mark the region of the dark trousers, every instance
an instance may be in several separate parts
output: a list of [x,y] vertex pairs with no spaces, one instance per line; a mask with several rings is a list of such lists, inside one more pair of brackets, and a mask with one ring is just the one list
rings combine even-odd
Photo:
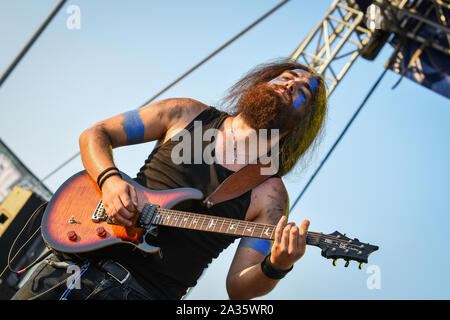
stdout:
[[77,300],[150,300],[151,298],[145,290],[137,284],[133,277],[129,275],[124,279],[119,279],[111,274],[103,270],[96,264],[88,262],[74,262],[52,254],[37,267],[31,276],[12,298],[12,300]]

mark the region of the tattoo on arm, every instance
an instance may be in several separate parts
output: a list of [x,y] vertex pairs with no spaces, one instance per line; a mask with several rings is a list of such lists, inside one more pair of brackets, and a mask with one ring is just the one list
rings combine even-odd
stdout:
[[140,116],[139,117],[138,109],[132,110],[123,114],[123,122],[122,124],[127,137],[127,144],[134,144],[141,143],[144,139],[144,134],[145,132],[144,125]]
[[272,190],[272,194],[268,194],[267,197],[271,199],[273,204],[268,210],[267,212],[269,221],[273,224],[277,224],[281,216],[285,214],[288,209],[287,207],[288,205],[287,195],[285,190],[283,188],[279,188],[273,187]]
[[180,119],[183,115],[183,106],[179,104],[182,102],[173,101],[171,106],[161,105],[159,110],[157,114],[158,119],[161,121],[164,119],[165,121],[169,122]]
[[111,136],[106,129],[104,125],[105,124],[100,124],[100,126],[99,126],[102,133],[106,139],[106,141],[104,141],[105,146],[109,146],[112,145],[112,140]]
[[280,207],[279,206],[272,208],[268,209],[267,214],[268,212],[268,218],[271,224],[276,225],[280,219],[280,218],[284,213],[285,211]]
[[171,121],[175,119],[179,119],[181,118],[183,114],[183,110],[181,106],[177,105],[170,110],[168,114],[169,121]]

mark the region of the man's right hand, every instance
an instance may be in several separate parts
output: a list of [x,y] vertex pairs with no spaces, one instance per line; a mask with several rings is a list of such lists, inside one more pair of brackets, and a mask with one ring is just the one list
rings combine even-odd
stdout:
[[132,226],[132,219],[137,212],[138,204],[138,197],[135,188],[129,183],[117,176],[112,176],[106,180],[102,187],[103,199],[103,204],[108,217],[115,223],[125,226]]
[[[201,112],[210,107],[198,101],[186,98],[177,98],[175,99],[167,99],[152,103],[141,108],[132,110],[97,123],[83,131],[79,138],[80,150],[83,165],[90,176],[95,180],[103,169],[115,166],[110,148],[116,148],[127,145],[152,141],[166,142],[175,134],[187,126]],[[138,201],[136,191],[134,187],[117,176],[110,176],[102,186],[104,208],[111,220],[115,223],[126,226],[131,226],[131,221],[137,210]]]

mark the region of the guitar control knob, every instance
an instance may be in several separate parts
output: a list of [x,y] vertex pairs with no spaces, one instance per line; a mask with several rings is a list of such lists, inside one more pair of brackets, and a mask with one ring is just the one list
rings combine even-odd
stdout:
[[96,229],[97,235],[102,238],[104,238],[106,235],[106,230],[102,227],[100,227]]
[[77,238],[78,237],[76,233],[74,232],[76,231],[69,231],[67,234],[68,239],[71,241],[75,241]]

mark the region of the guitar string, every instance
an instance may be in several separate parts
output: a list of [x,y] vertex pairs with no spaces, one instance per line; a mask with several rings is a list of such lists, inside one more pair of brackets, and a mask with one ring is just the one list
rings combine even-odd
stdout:
[[[214,226],[214,230],[216,224],[222,222],[221,229],[226,222],[228,225],[237,224],[236,230],[234,233],[226,231],[221,231],[217,233],[232,235],[230,234],[236,234],[242,236],[274,240],[274,234],[276,225],[260,223],[235,219],[211,216],[202,214],[199,214],[163,208],[158,208],[157,210],[161,217],[158,223],[167,226],[206,231],[208,232],[208,230],[201,227],[198,229],[192,226],[192,221],[188,227],[184,226],[184,227],[177,226],[170,222],[164,222],[163,215],[171,215],[180,218],[186,218],[191,220],[198,220],[202,219],[202,227],[206,220],[217,220]],[[357,249],[366,249],[360,247],[362,243],[356,244],[349,242],[349,240],[340,239],[335,236],[328,235],[311,231],[307,231],[307,235],[313,242],[325,242],[325,239],[342,243]],[[249,224],[253,226],[252,235],[245,235],[245,230],[248,230]],[[267,231],[272,231],[270,236],[266,237],[262,237],[263,234],[267,235]],[[104,210],[102,202],[99,207]],[[242,232],[238,232],[239,228],[243,228]],[[252,236],[256,233],[261,235],[259,236]],[[333,243],[327,243],[327,245],[333,245]],[[241,225],[245,223],[245,227]],[[217,232],[216,230],[211,232]]]
[[[241,220],[229,220],[217,218],[218,222],[227,222],[228,225],[233,224],[238,224],[235,233],[229,232],[222,232],[228,234],[234,234],[245,235],[245,231],[248,227],[247,221],[243,227],[244,222]],[[172,211],[163,210],[173,216],[177,216],[181,214],[181,217],[189,216],[188,219],[193,220],[191,219],[203,220],[203,224],[206,219],[212,220],[211,216],[204,215],[200,215],[189,213],[176,213],[172,210]],[[272,231],[272,236],[274,231],[275,226],[266,224],[260,225],[254,225],[256,224],[251,222],[255,228],[252,232],[260,235],[265,234],[267,235],[267,231]],[[359,245],[350,243],[346,240],[339,239],[334,236],[330,236],[316,233],[308,231],[308,236],[318,238],[326,238],[338,241],[339,242],[345,242],[345,244],[358,248],[359,248]],[[164,225],[172,226],[176,226],[172,222],[168,222],[161,218],[159,222]],[[187,228],[196,229],[196,227],[192,227],[192,221]],[[237,230],[243,228],[242,232]],[[197,229],[202,230],[202,227]]]
[[[272,229],[272,235],[275,231],[276,225],[260,223],[235,219],[219,217],[212,216],[170,209],[162,208],[158,208],[157,212],[168,215],[172,215],[180,217],[188,217],[188,219],[203,219],[203,224],[206,219],[213,220],[217,220],[219,223],[222,222],[222,225],[226,223],[231,224],[237,224],[237,229],[241,226],[244,230],[248,227],[248,223],[254,226],[256,230],[252,231],[257,233],[264,234],[265,229]],[[315,236],[343,242],[350,245],[357,246],[356,244],[351,244],[346,240],[340,239],[335,236],[327,235],[326,234],[307,231],[309,236]],[[193,228],[191,222],[190,227],[186,227],[186,229]],[[174,226],[170,224],[164,224],[164,222],[160,222],[165,225]],[[244,227],[241,225],[245,223],[247,225]],[[231,234],[227,232],[223,233]]]
[[[311,235],[307,234],[307,245],[316,245],[318,246],[325,243],[328,247],[334,248],[337,244],[326,242],[326,239],[323,239],[323,234],[313,233]],[[198,230],[203,230],[201,229],[196,229],[192,227],[186,227],[176,226],[178,221],[174,224],[170,222],[164,222],[164,217],[162,213],[160,216],[154,219],[156,223],[165,226],[179,227],[182,228]],[[181,217],[188,215],[192,218],[198,216],[197,214],[182,212]],[[211,219],[211,217],[206,215],[201,215],[204,221],[203,220],[203,224],[206,219]],[[174,213],[173,210],[169,210],[171,215],[176,216],[180,213]],[[355,247],[359,250],[360,249],[358,245],[346,243]],[[220,232],[218,233],[231,234],[228,232]],[[357,260],[350,257],[347,257],[351,260]],[[218,232],[216,231],[209,231],[212,232]],[[174,219],[170,220],[174,222]],[[202,231],[208,231],[207,229]],[[241,221],[240,219],[236,221]],[[273,226],[272,224],[268,226]],[[223,219],[221,220],[228,221]],[[360,256],[363,257],[363,255]],[[338,240],[340,239],[335,239]],[[309,244],[308,242],[309,239]]]
[[[192,213],[180,211],[177,211],[169,209],[161,209],[161,208],[157,210],[166,214],[174,215],[178,215],[179,217],[188,216],[189,219],[194,219],[196,218],[206,220],[206,219],[213,220],[217,220],[221,222],[226,222],[229,224],[233,223],[238,224],[238,228],[241,227],[244,229],[248,228],[247,224],[251,224],[261,232],[267,229],[275,229],[277,225],[266,224],[234,219],[229,219],[221,217],[217,217],[211,216]],[[335,239],[341,241],[349,241],[336,238],[336,236],[332,236],[310,231],[308,231],[308,235],[317,235],[317,236],[331,239]],[[246,226],[242,226],[243,223]],[[173,225],[168,224],[172,227]]]
[[[155,217],[152,222],[160,225],[172,227],[177,227],[186,229],[190,229],[208,231],[201,228],[197,229],[193,227],[183,227],[179,226],[174,225],[170,222],[164,222],[164,215],[169,214],[176,217],[183,217],[190,216],[186,219],[191,220],[197,218],[197,220],[203,219],[202,225],[207,219],[210,220],[215,219],[211,216],[198,214],[168,209],[164,209],[158,208],[160,215]],[[332,240],[343,241],[332,236],[331,237],[319,233],[307,231],[307,244],[319,246],[320,244],[324,244],[332,248],[336,247],[337,244],[325,242],[328,240],[323,238],[331,238]],[[228,223],[235,222],[237,223],[239,229],[239,224],[245,221],[218,217],[214,220],[219,220],[223,222],[223,223],[228,222]],[[360,246],[346,242],[347,245],[350,245],[359,249]],[[267,224],[261,224],[265,226],[274,228],[276,226]],[[233,234],[229,232],[225,232],[209,231],[214,232],[226,234]],[[357,261],[355,258],[347,257],[351,260]],[[254,225],[257,223],[251,222],[247,222]],[[265,228],[261,230],[262,232]],[[244,231],[246,227],[244,227]],[[236,234],[238,233],[236,230]],[[362,263],[364,262],[358,261]]]
[[[175,224],[172,222],[164,221],[164,215],[167,211],[162,214],[154,219],[153,223],[165,226],[183,228],[188,229],[201,230],[205,231],[214,232],[226,234],[236,234],[245,236],[246,235],[238,231],[239,227],[242,227],[244,232],[248,227],[247,221],[244,226],[238,224],[243,223],[242,220],[236,220],[230,221],[229,219],[221,218],[212,218],[211,216],[203,215],[199,215],[190,213],[186,214],[174,213],[173,210],[169,213],[177,218],[184,217],[189,214],[189,218],[184,218],[188,220],[185,224],[185,226],[181,226],[182,222],[177,226],[178,220],[173,219],[170,221],[176,221]],[[192,227],[192,220],[188,228],[186,225],[189,221],[196,218],[203,220],[202,225],[207,220],[219,220],[215,224],[213,230],[203,229],[202,227]],[[238,226],[235,233],[227,231],[217,231],[215,226],[219,222],[225,222],[229,223],[237,221]],[[307,234],[307,236],[311,242],[318,243],[326,240],[321,239],[320,235],[316,235],[312,234]],[[257,229],[261,235],[266,228],[262,229]],[[198,226],[200,221],[197,221],[194,225]],[[272,227],[274,225],[266,225]],[[274,240],[273,238],[269,238],[270,240]],[[253,222],[248,222],[253,224]]]
[[[215,218],[211,216],[180,211],[169,209],[159,208],[158,211],[164,214],[169,214],[175,216],[184,217],[188,216],[188,219],[193,219],[198,218],[198,220],[203,219],[203,224],[207,219],[212,220],[217,220],[220,222],[231,224],[237,224],[235,235],[239,233],[237,230],[241,227],[243,232],[239,235],[244,235],[245,231],[248,227],[249,222],[255,227],[254,233],[259,234],[257,233],[264,234],[265,229],[272,229],[272,236],[275,231],[276,226],[274,225],[243,221],[244,220],[230,219],[219,217]],[[339,239],[334,236],[326,235],[314,232],[307,231],[307,236],[314,238],[322,239],[323,238],[337,241],[354,247],[360,249],[360,244],[349,243],[348,240]],[[168,226],[177,226],[170,223],[172,222],[163,222],[165,218],[161,218],[159,223]],[[197,229],[193,228],[191,221],[190,227],[186,227],[187,229],[191,228],[191,229],[208,231],[201,228]],[[228,234],[232,234],[234,233],[224,232],[222,233]],[[242,226],[243,223],[246,226]]]

